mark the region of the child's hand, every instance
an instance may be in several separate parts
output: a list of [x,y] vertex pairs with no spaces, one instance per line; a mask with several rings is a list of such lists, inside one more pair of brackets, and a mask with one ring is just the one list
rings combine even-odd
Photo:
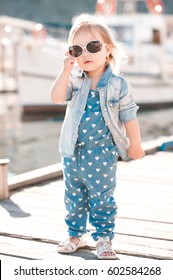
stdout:
[[65,54],[63,61],[64,61],[64,69],[65,71],[69,71],[69,73],[72,69],[75,62],[75,58],[69,54],[68,50]]
[[127,148],[127,153],[130,158],[135,159],[141,159],[145,154],[145,153],[142,147],[137,145],[130,145],[128,149]]

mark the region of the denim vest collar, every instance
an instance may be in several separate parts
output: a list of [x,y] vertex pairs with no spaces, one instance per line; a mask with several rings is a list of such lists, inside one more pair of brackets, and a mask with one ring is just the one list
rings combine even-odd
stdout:
[[110,78],[112,74],[112,70],[110,66],[110,64],[105,71],[97,85],[97,88],[102,88],[106,86],[108,82],[108,81]]

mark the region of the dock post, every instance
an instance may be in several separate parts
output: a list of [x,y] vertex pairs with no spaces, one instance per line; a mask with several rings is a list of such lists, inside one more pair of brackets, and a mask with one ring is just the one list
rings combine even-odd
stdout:
[[8,180],[8,163],[10,162],[9,159],[0,159],[0,200],[5,199],[9,197]]

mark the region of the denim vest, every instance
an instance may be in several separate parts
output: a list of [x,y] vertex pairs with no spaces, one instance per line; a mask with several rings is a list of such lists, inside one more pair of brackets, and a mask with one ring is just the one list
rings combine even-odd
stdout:
[[[136,118],[136,114],[138,107],[134,100],[133,93],[133,89],[131,85],[123,78],[112,73],[111,67],[109,65],[101,78],[96,88],[99,93],[101,109],[105,122],[108,127],[117,146],[120,154],[123,160],[126,160],[128,157],[126,151],[129,145],[128,137],[126,137],[124,125],[123,123],[130,121]],[[78,128],[80,124],[81,119],[84,112],[87,101],[88,95],[91,85],[91,79],[87,77],[86,73],[82,72],[74,71],[71,75],[68,87],[67,95],[66,99],[68,102],[66,113],[61,132],[59,145],[60,149],[60,152],[62,156],[72,157],[74,154],[75,145],[78,137]]]

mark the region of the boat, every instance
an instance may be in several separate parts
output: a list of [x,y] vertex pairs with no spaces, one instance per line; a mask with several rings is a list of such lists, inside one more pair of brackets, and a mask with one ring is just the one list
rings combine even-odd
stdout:
[[[15,92],[19,95],[19,100],[22,110],[22,116],[30,116],[31,118],[36,114],[38,119],[41,116],[64,114],[66,106],[53,104],[50,99],[49,94],[52,83],[62,66],[62,59],[67,48],[67,37],[63,38],[58,38],[58,36],[53,36],[48,28],[40,23],[8,17],[0,16],[0,22],[1,36],[0,40],[1,50],[0,56],[1,60],[0,65],[3,78],[0,82],[0,92]],[[129,79],[132,84],[139,86],[138,92],[145,87],[153,86],[158,87],[160,84],[172,87],[173,65],[173,52],[172,48],[173,42],[173,16],[167,16],[161,13],[155,13],[139,14],[134,11],[128,14],[125,12],[120,14],[116,13],[116,5],[109,9],[107,5],[106,10],[102,9],[102,12],[96,5],[96,12],[94,15],[105,22],[111,28],[116,40],[121,42],[126,47],[129,62],[121,65],[120,73]],[[102,4],[110,2],[118,3],[118,1],[110,0],[99,0],[98,3]],[[122,0],[123,4],[130,1]],[[130,3],[137,3],[137,0]]]
[[[164,7],[163,1],[159,0],[135,0],[131,1],[123,0],[122,1],[114,0],[97,0],[96,5],[96,12],[94,16],[100,21],[109,26],[115,39],[123,48],[128,57],[120,66],[120,72],[126,75],[136,77],[146,76],[151,78],[159,78],[163,83],[168,84],[172,82],[173,68],[173,51],[172,47],[173,43],[173,16],[162,14]],[[142,1],[145,2],[151,13],[137,13],[136,9],[137,3]],[[121,13],[117,13],[117,6],[120,2],[122,11]],[[73,18],[73,23],[77,18],[77,16]]]
[[22,116],[28,116],[38,115],[38,119],[42,115],[46,116],[50,114],[58,115],[63,113],[65,109],[65,106],[57,105],[52,104],[49,94],[52,83],[62,66],[62,59],[67,48],[67,41],[51,36],[45,26],[39,23],[21,19],[3,16],[0,16],[0,28],[2,31],[0,40],[1,48],[0,56],[1,60],[0,66],[1,66],[2,79],[0,82],[0,92],[7,94],[12,92],[18,94],[18,102],[20,103],[22,110]]

